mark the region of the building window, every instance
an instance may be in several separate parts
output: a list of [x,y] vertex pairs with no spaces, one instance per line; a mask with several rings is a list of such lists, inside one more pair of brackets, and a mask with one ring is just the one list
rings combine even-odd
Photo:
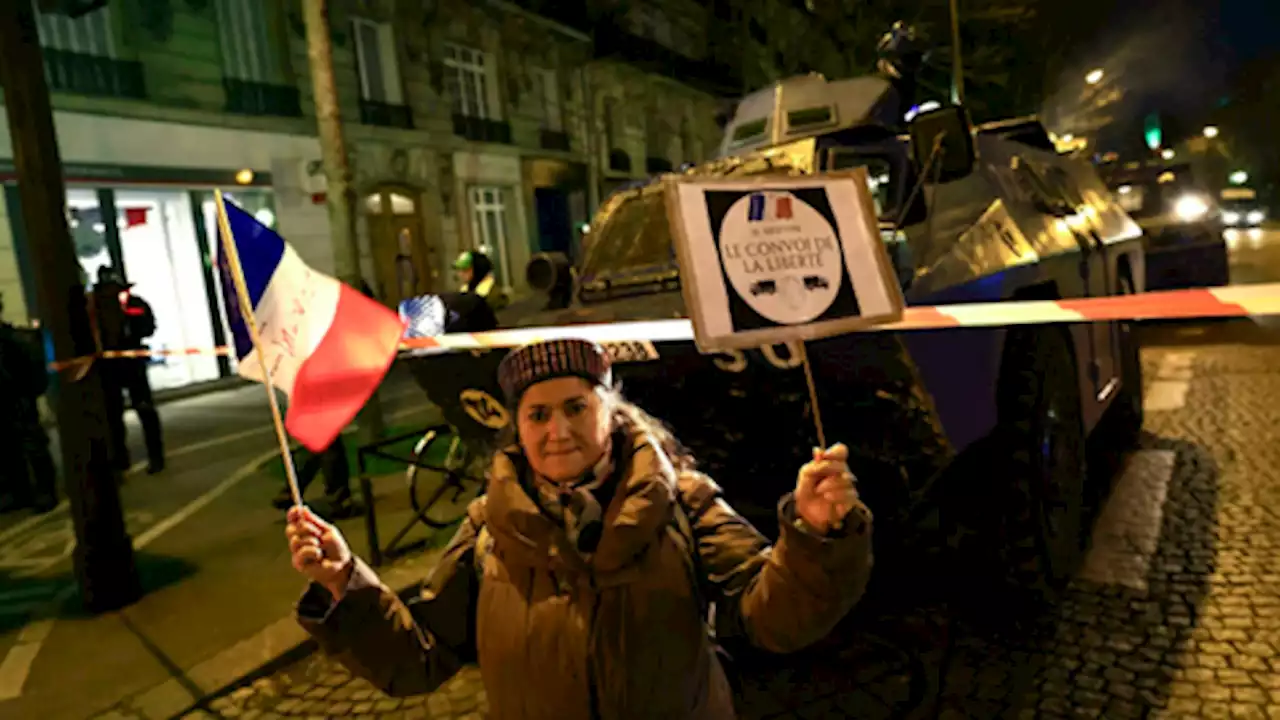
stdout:
[[229,78],[267,84],[276,82],[279,77],[278,61],[267,33],[266,5],[259,0],[217,0],[216,7],[219,31],[223,74]]
[[41,45],[45,48],[84,55],[111,58],[116,56],[114,38],[111,29],[110,6],[105,6],[99,9],[74,19],[62,14],[37,12],[37,24]]
[[44,52],[45,71],[51,91],[88,95],[141,99],[146,98],[145,77],[141,62],[116,60],[116,50],[109,7],[103,7],[76,18],[57,12],[36,12],[37,29]]
[[542,121],[542,128],[559,132],[563,130],[563,113],[557,75],[554,70],[536,68],[531,70],[531,76],[533,80],[535,101],[538,105],[539,116]]
[[357,65],[362,99],[373,102],[399,106],[403,102],[392,27],[386,23],[377,23],[360,17],[352,20]]
[[475,49],[448,44],[445,49],[444,62],[446,68],[446,85],[452,100],[453,110],[456,115],[491,120],[498,120],[497,103],[492,93],[496,91],[489,79],[489,64],[487,54]]
[[472,239],[476,250],[485,254],[493,261],[495,268],[495,275],[504,287],[511,287],[507,272],[507,258],[506,213],[502,188],[491,186],[476,186],[471,188],[470,195],[472,214]]

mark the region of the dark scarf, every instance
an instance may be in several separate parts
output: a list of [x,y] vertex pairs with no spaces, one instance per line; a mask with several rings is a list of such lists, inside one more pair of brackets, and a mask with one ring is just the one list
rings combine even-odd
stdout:
[[620,480],[618,469],[627,467],[627,444],[625,433],[615,432],[610,439],[610,446],[598,462],[578,480],[568,484],[558,484],[537,480],[524,457],[512,458],[518,467],[521,488],[545,515],[564,529],[569,540],[584,558],[596,550],[602,536],[604,513],[617,490]]

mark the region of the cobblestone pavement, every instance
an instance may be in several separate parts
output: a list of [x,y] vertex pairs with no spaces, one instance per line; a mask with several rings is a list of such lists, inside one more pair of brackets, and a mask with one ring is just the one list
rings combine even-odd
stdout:
[[[1103,717],[1108,718],[1280,718],[1280,465],[1280,348],[1214,346],[1188,351],[1160,350],[1146,352],[1149,410],[1142,450],[1149,472],[1165,472],[1157,481],[1118,489],[1111,500],[1132,505],[1101,514],[1088,566],[1057,608],[1020,634],[1000,637],[969,629],[928,609],[914,611],[895,641],[920,652],[914,665],[894,648],[863,641],[820,664],[798,663],[788,669],[747,677],[741,703],[744,718],[913,717],[910,707],[925,699],[924,717],[967,718]],[[224,718],[275,717],[481,718],[487,710],[477,673],[468,669],[434,695],[406,700],[388,699],[321,656],[314,656],[212,702],[209,709]],[[1105,525],[1152,522],[1148,535]],[[1100,547],[1126,541],[1130,547]]]

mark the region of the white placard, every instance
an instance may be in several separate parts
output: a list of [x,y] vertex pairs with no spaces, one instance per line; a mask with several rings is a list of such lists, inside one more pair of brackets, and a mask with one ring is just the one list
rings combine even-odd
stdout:
[[667,179],[666,202],[681,272],[683,292],[699,348],[705,352],[827,337],[901,319],[905,304],[881,236],[864,168],[851,171],[808,177],[773,176],[742,179],[675,177]]

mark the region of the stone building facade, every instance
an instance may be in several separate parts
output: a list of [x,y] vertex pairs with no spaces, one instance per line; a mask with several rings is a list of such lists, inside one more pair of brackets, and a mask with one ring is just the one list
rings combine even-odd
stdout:
[[[406,296],[454,288],[452,261],[462,249],[480,249],[493,256],[502,284],[519,294],[529,258],[538,251],[577,253],[591,214],[604,196],[621,185],[712,156],[721,135],[716,118],[729,99],[772,79],[757,37],[746,62],[743,47],[724,38],[750,37],[746,14],[693,0],[332,0],[330,4],[334,70],[355,186],[362,277],[391,306]],[[90,281],[103,264],[122,267],[139,292],[161,308],[156,344],[168,347],[221,345],[226,339],[225,316],[211,269],[217,241],[212,215],[212,190],[219,187],[281,232],[315,268],[332,273],[333,261],[301,5],[281,0],[151,0],[109,4],[80,17],[45,11],[38,16],[68,186],[68,206],[81,263]],[[8,144],[0,144],[0,177],[7,191],[0,207],[0,285],[11,320],[37,319],[19,204]],[[152,366],[152,381],[161,388],[212,380],[234,370],[230,359],[211,357]],[[803,0],[752,0],[782,6],[803,14]]]

